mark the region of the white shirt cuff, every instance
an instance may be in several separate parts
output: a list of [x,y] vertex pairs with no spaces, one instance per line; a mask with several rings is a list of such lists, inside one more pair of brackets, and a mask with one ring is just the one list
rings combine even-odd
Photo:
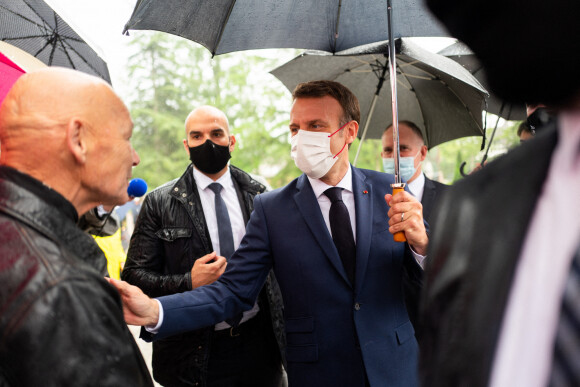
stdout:
[[164,314],[162,305],[159,300],[155,299],[154,300],[158,303],[159,309],[159,316],[158,323],[154,326],[146,326],[144,327],[146,331],[152,334],[157,334],[163,322]]
[[[411,245],[409,245],[411,251],[416,261],[421,268],[424,269],[424,262],[427,257],[426,255],[424,256],[419,254],[415,252]],[[161,317],[161,312],[160,315]]]

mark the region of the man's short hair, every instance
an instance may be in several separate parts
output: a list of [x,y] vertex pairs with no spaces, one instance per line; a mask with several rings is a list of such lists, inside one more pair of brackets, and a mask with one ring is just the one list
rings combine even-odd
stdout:
[[[421,130],[420,129],[414,122],[406,120],[400,120],[398,125],[403,124],[410,128],[412,131],[414,133],[422,140],[424,145],[428,145],[425,139]],[[394,125],[391,123],[386,127],[385,132]]]
[[337,82],[326,80],[319,80],[317,81],[313,81],[301,83],[297,85],[292,94],[293,101],[299,98],[321,98],[327,96],[329,96],[337,100],[343,109],[343,116],[340,124],[343,125],[350,121],[356,121],[360,124],[360,107],[357,97],[345,86]]
[[517,131],[517,136],[520,137],[522,133],[526,132],[528,133],[532,133],[526,121],[524,119],[519,125]]

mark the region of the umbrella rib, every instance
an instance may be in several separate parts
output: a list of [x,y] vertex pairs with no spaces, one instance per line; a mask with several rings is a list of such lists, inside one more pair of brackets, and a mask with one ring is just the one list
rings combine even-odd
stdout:
[[333,53],[336,52],[336,48],[337,42],[339,35],[339,30],[340,18],[341,14],[342,0],[339,0],[337,12],[337,18],[335,30],[334,39],[332,47],[332,51]]
[[[95,67],[80,54],[74,47],[64,40],[61,40],[61,43],[66,54],[70,61],[70,57],[68,52],[67,49],[72,51],[73,52],[90,68],[97,74],[101,74],[101,71]],[[84,42],[84,45],[85,43],[88,47],[88,43]],[[102,60],[102,59],[98,55],[96,56]],[[73,66],[74,69],[74,64],[71,63]]]
[[227,16],[223,24],[222,23],[223,27],[220,29],[218,37],[216,39],[214,46],[214,51],[211,51],[212,57],[214,57],[217,50],[219,44],[220,44],[223,34],[228,22],[234,7],[236,4],[236,0],[233,0],[229,9],[228,10]]
[[[0,9],[1,8],[14,15],[26,21],[43,29],[46,31],[48,30],[44,24],[39,24],[38,22],[31,19],[13,11],[9,9],[4,6],[0,5]],[[40,16],[35,12],[35,13],[40,19]],[[28,4],[26,5],[30,8]],[[31,10],[34,12],[33,8]],[[18,38],[13,38],[16,39]]]

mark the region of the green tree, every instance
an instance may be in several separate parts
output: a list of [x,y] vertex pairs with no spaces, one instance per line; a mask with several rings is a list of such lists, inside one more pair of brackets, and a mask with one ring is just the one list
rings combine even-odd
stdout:
[[208,51],[193,42],[164,33],[135,32],[132,47],[135,53],[129,58],[129,102],[135,125],[133,143],[141,158],[141,164],[135,168],[134,175],[146,179],[152,188],[181,175],[189,162],[181,140],[185,137],[184,121],[191,110],[202,105],[212,105],[224,111],[229,119],[231,132],[236,136],[236,148],[232,154],[232,164],[252,173],[263,175],[273,187],[281,186],[297,176],[298,172],[290,158],[288,139],[288,122],[290,102],[290,93],[268,72],[295,54],[294,50],[276,58],[269,58],[245,53],[235,53],[213,57]]

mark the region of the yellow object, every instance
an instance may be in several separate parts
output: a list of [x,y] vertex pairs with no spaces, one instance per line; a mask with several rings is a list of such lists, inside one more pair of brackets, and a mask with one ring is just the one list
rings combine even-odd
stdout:
[[110,278],[116,279],[120,279],[120,274],[126,260],[126,254],[123,248],[121,240],[121,231],[120,228],[112,235],[103,237],[94,236],[95,240],[105,255],[107,260],[107,267]]
[[[405,183],[401,183],[397,184],[392,184],[392,188],[393,190],[392,194],[393,196],[400,192],[404,191],[404,189]],[[405,242],[406,240],[405,233],[401,231],[394,233],[394,241],[399,242]]]

